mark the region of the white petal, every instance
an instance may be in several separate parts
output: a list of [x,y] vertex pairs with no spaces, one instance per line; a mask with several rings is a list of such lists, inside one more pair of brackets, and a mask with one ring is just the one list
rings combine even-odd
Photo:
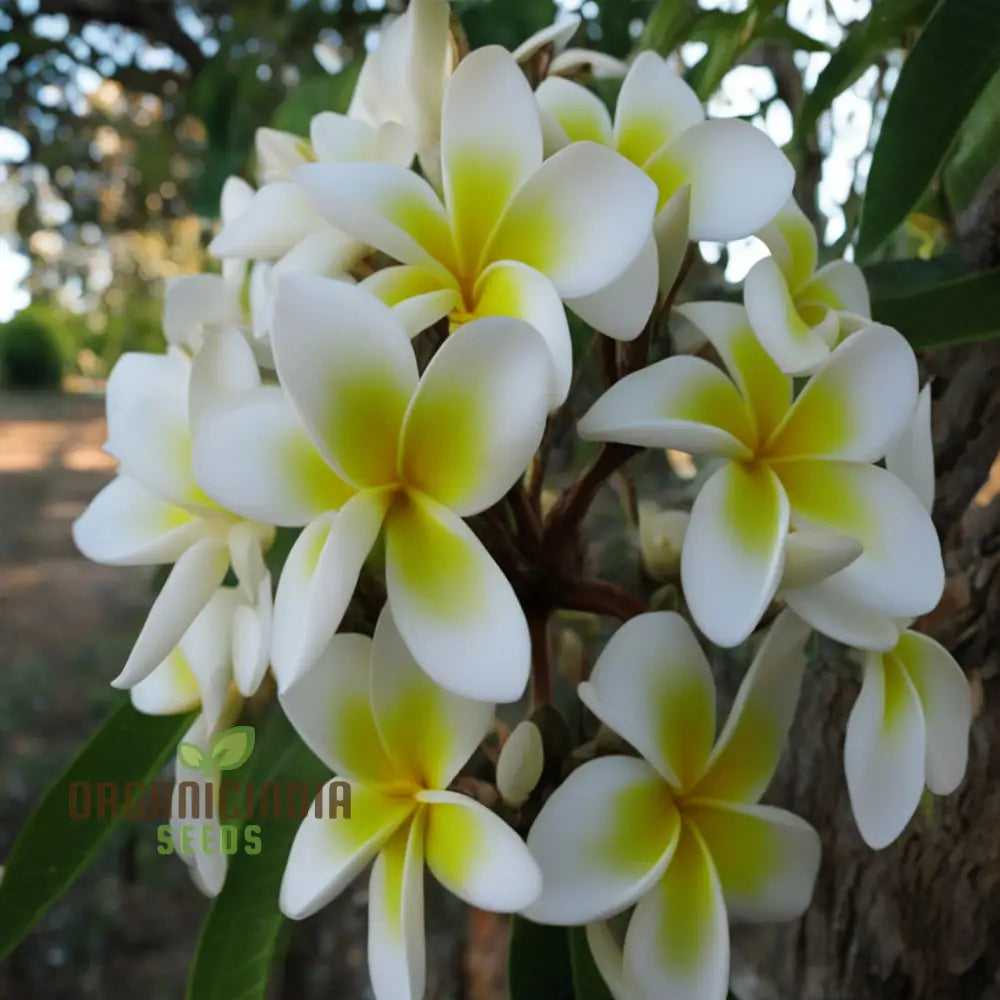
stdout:
[[326,224],[310,203],[309,198],[297,185],[288,180],[280,180],[266,185],[259,190],[245,210],[222,229],[209,246],[209,252],[217,257],[276,259],[291,249],[304,238],[322,229]]
[[[280,890],[279,905],[282,912],[291,919],[302,919],[318,911],[343,891],[384,846],[417,807],[413,798],[389,795],[366,785],[352,783],[349,815],[327,816],[326,809],[320,818],[312,808],[302,822],[291,847]],[[322,792],[324,807],[328,799],[325,786]]]
[[918,391],[917,364],[912,348],[898,332],[884,325],[873,325],[852,335],[831,354],[828,362],[808,382],[772,436],[767,449],[771,455],[785,457],[824,457],[869,462],[882,457],[890,443],[903,431],[916,406]]
[[390,163],[407,169],[412,163],[417,150],[416,138],[412,131],[395,122],[384,122],[377,129],[375,140],[375,160]]
[[537,922],[571,926],[604,918],[622,911],[639,899],[660,879],[672,857],[680,831],[680,820],[670,791],[662,776],[644,761],[632,757],[608,756],[588,762],[574,771],[546,802],[529,832],[528,846],[542,868],[543,892],[537,902],[526,910],[524,915]]
[[486,261],[520,260],[547,275],[563,297],[574,298],[590,294],[617,278],[639,254],[651,231],[656,199],[654,186],[642,172],[608,148],[590,142],[573,143],[551,157],[519,189],[499,225],[487,251]]
[[972,716],[972,697],[969,684],[961,668],[947,650],[931,638],[908,630],[902,636],[894,652],[907,671],[920,699],[926,727],[926,786],[935,794],[950,794],[957,788],[965,774],[968,758],[970,728]]
[[199,428],[191,458],[199,482],[210,496],[235,513],[264,524],[302,526],[323,512],[340,508],[356,491],[335,473],[312,444],[292,404],[280,388],[271,385],[239,394],[224,403]]
[[805,645],[810,632],[808,626],[792,613],[786,610],[774,622],[741,683],[725,726],[712,752],[703,777],[692,794],[700,798],[756,803],[770,783],[777,767],[796,711],[803,672],[806,664]]
[[411,339],[453,311],[462,301],[461,294],[453,284],[442,281],[441,275],[418,266],[401,265],[386,267],[374,272],[360,283],[361,287],[392,308],[396,318],[404,326]]
[[830,348],[820,331],[808,324],[799,313],[786,279],[774,258],[767,257],[757,262],[746,276],[744,287],[744,303],[755,333],[782,371],[790,373],[799,373],[812,371],[829,358]]
[[360,263],[370,250],[366,245],[331,226],[327,226],[319,231],[307,236],[286,253],[273,265],[272,284],[280,275],[294,271],[302,271],[316,275],[349,279],[348,272]]
[[220,217],[224,223],[230,221],[245,210],[253,196],[255,190],[248,182],[234,175],[227,178],[223,185],[220,197]]
[[235,684],[242,695],[249,697],[258,690],[269,665],[273,608],[272,588],[270,574],[259,583],[255,605],[242,605],[235,610],[233,625],[233,671]]
[[618,340],[626,341],[635,339],[643,330],[656,303],[660,272],[656,242],[651,235],[637,257],[622,274],[609,284],[587,296],[567,300],[567,305],[581,318],[595,329]]
[[514,261],[505,261],[492,264],[482,273],[475,287],[475,316],[480,317],[490,315],[510,316],[525,320],[541,335],[551,354],[552,367],[549,391],[549,405],[553,408],[560,406],[565,400],[570,387],[573,369],[572,344],[566,314],[558,293],[548,278],[524,264]]
[[420,1000],[424,994],[426,974],[426,951],[424,927],[424,846],[426,816],[424,810],[398,830],[376,858],[369,883],[368,936],[368,966],[374,995],[381,1000]]
[[149,715],[168,715],[181,714],[197,708],[201,703],[201,693],[197,679],[180,649],[176,647],[167,658],[162,662],[146,677],[129,690],[130,698],[136,710]]
[[470,322],[450,337],[431,359],[406,414],[400,439],[399,468],[404,482],[464,517],[480,512],[500,500],[525,471],[542,439],[547,413],[552,364],[550,353],[537,331],[524,322],[508,316],[490,316]]
[[624,968],[624,958],[622,949],[605,920],[587,924],[585,930],[587,943],[596,966],[613,1000],[634,1000],[634,989],[627,979]]
[[293,546],[282,570],[275,597],[272,642],[272,665],[280,690],[285,691],[316,662],[338,627],[351,599],[363,565],[379,533],[390,499],[385,492],[365,491],[352,498],[339,511],[323,515],[304,529]]
[[690,627],[678,613],[654,612],[637,616],[617,629],[598,659],[589,681],[579,685],[578,695],[593,713],[639,751],[673,786],[685,790],[696,783],[704,770],[715,735],[715,688],[710,666]]
[[657,213],[654,220],[653,233],[657,247],[659,291],[664,295],[670,292],[679,277],[684,262],[690,239],[690,209],[691,189],[689,185],[685,185],[672,195]]
[[643,446],[677,449],[691,453],[718,456],[748,457],[753,436],[751,417],[735,386],[717,367],[702,359],[679,356],[662,360],[625,377],[601,396],[577,425],[578,434],[586,440],[608,440]]
[[581,85],[556,76],[548,76],[536,89],[535,95],[541,109],[555,120],[566,135],[567,141],[578,141],[589,140],[610,146],[614,145],[611,117],[606,106],[596,94]]
[[691,238],[695,240],[731,241],[749,235],[772,219],[791,194],[794,178],[792,165],[765,133],[746,122],[733,119],[717,119],[694,125],[664,147],[647,162],[644,168],[659,188],[661,207],[674,192],[687,183],[691,186]]
[[691,824],[685,823],[677,848],[664,877],[639,903],[629,923],[624,946],[625,967],[642,1000],[659,1000],[665,996],[675,1000],[725,1000],[729,981],[729,932],[726,909],[717,873],[703,841]]
[[370,697],[372,677],[372,640],[366,636],[348,633],[335,635],[319,658],[304,674],[279,695],[281,706],[287,717],[307,746],[336,773],[349,779],[387,788],[401,783],[402,775],[389,758],[377,730]]
[[581,24],[581,18],[577,15],[559,16],[554,23],[534,33],[513,50],[512,55],[516,62],[523,63],[542,49],[550,45],[555,52],[561,51],[573,36]]
[[789,503],[780,481],[766,465],[751,467],[728,462],[711,477],[696,497],[682,551],[681,576],[684,594],[696,624],[715,644],[730,648],[744,641],[757,626],[779,585],[789,521]]
[[[307,161],[307,153],[310,152],[308,142],[300,136],[289,132],[264,127],[256,129],[254,142],[257,165],[258,183],[265,185],[278,181],[288,181],[296,167]],[[227,212],[222,214],[223,222],[228,223],[231,219]]]
[[310,122],[310,139],[316,159],[321,162],[338,162],[369,161],[375,159],[375,141],[376,131],[369,124],[336,112],[326,111],[313,116]]
[[517,912],[531,904],[541,892],[541,875],[538,865],[519,835],[501,819],[478,802],[466,796],[446,791],[426,791],[417,794],[427,807],[426,863],[433,875],[448,890],[470,905],[496,912]]
[[569,76],[577,76],[586,72],[595,79],[611,79],[623,77],[629,68],[623,60],[594,49],[568,48],[554,56],[549,68],[550,74],[559,74]]
[[441,124],[441,146],[445,200],[455,238],[459,273],[469,275],[480,271],[483,252],[513,195],[542,164],[542,136],[537,107],[527,79],[508,52],[498,46],[489,46],[475,50],[460,62],[445,92]]
[[188,393],[189,420],[193,431],[197,431],[198,423],[234,394],[258,387],[261,379],[253,352],[244,336],[234,326],[209,333],[192,364]]
[[415,493],[396,502],[386,521],[386,578],[388,597],[395,623],[417,662],[438,684],[459,695],[479,701],[506,702],[517,700],[522,694],[530,672],[530,641],[525,617],[509,581],[468,526],[452,512],[428,498]]
[[239,298],[239,287],[234,285],[218,274],[194,274],[170,278],[165,282],[163,317],[163,330],[168,341],[194,350],[198,347],[204,328],[240,322],[242,318],[242,310]]
[[615,119],[615,140],[618,151],[641,167],[664,145],[704,119],[704,111],[697,95],[681,77],[673,71],[662,57],[651,51],[645,51],[636,58],[624,80],[618,98]]
[[797,293],[813,275],[818,255],[818,239],[812,222],[792,196],[774,219],[755,234],[760,239],[766,244],[791,290]]
[[459,697],[435,684],[420,668],[402,640],[387,603],[377,621],[371,657],[371,702],[375,723],[386,751],[400,774],[410,774],[419,785],[426,788],[446,788],[485,738],[493,720],[493,705]]
[[863,545],[859,539],[821,529],[804,528],[789,533],[786,540],[784,564],[780,588],[789,590],[810,586],[833,575],[854,562],[863,553]]
[[864,547],[861,556],[831,579],[843,580],[849,596],[883,614],[898,617],[915,617],[934,608],[944,588],[944,571],[939,540],[932,521],[915,494],[906,485],[880,467],[848,462],[807,461],[774,463],[788,497],[794,526],[826,529],[860,539]]
[[838,311],[843,311],[863,317],[871,317],[871,306],[867,285],[862,270],[853,262],[838,260],[829,263],[817,271],[812,280],[800,289],[799,295],[803,302],[815,302],[827,305]]
[[706,802],[691,807],[685,814],[701,834],[719,878],[729,914],[732,919],[753,922],[787,921],[800,917],[809,906],[820,862],[821,844],[816,830],[803,820],[784,810],[766,806],[716,802]]
[[454,269],[454,250],[447,216],[437,195],[427,182],[412,172],[388,163],[308,164],[295,172],[295,182],[307,195],[316,212],[348,234],[380,250],[404,264],[421,265],[446,277]]
[[926,748],[924,718],[917,693],[907,673],[892,654],[871,653],[866,657],[862,689],[848,720],[844,753],[846,777],[853,812],[863,839],[874,849],[885,847],[899,836],[917,808],[924,785]]
[[73,539],[78,549],[88,558],[96,562],[117,565],[144,565],[174,562],[195,542],[211,530],[206,522],[182,509],[157,498],[133,479],[125,475],[119,475],[99,491],[82,514],[73,524]]
[[794,612],[817,631],[845,645],[860,649],[882,651],[892,649],[897,643],[899,631],[892,617],[873,608],[857,594],[857,588],[841,572],[815,583],[795,589],[782,590],[780,596]]
[[317,448],[340,475],[360,486],[379,486],[395,478],[398,437],[404,413],[418,381],[416,360],[407,334],[387,306],[356,286],[300,273],[284,274],[278,285],[272,341],[279,378]]
[[215,538],[205,538],[192,545],[177,561],[156,598],[122,671],[111,683],[115,687],[126,690],[150,674],[175,648],[188,628],[222,582],[229,565],[228,549],[224,542]]
[[931,401],[930,386],[928,383],[920,392],[916,406],[910,421],[899,436],[890,444],[885,457],[887,470],[907,484],[920,499],[928,513],[932,511],[935,489],[934,457],[931,430]]

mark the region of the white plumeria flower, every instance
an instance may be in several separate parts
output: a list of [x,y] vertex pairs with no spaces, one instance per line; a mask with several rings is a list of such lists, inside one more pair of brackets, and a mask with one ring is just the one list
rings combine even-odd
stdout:
[[499,501],[525,470],[542,437],[551,367],[544,341],[525,323],[509,317],[486,317],[443,345],[420,377],[410,339],[394,312],[360,287],[293,273],[279,287],[274,347],[281,386],[242,394],[204,423],[195,441],[194,464],[207,491],[222,504],[269,523],[305,527],[285,562],[276,595],[271,663],[284,690],[322,653],[344,614],[366,556],[384,528],[387,591],[396,621],[415,657],[437,682],[459,694],[485,701],[513,701],[521,695],[529,673],[530,645],[525,618],[510,583],[463,520]]
[[[222,274],[206,274],[184,275],[166,281],[164,297],[163,328],[168,343],[185,349],[193,355],[199,350],[208,331],[244,322],[245,314],[242,300],[247,271],[246,261],[234,259],[222,262]],[[254,194],[253,188],[239,177],[231,176],[224,182],[220,203],[220,214],[223,226],[231,223],[246,210]]]
[[[914,613],[901,615],[857,588],[855,580],[847,569],[861,554],[863,547],[856,538],[817,529],[791,532],[787,539],[784,569],[778,596],[817,631],[846,645],[862,650],[885,652],[893,649]],[[888,446],[885,463],[888,472],[909,487],[929,516],[933,504],[935,483],[934,462],[931,435],[931,398],[929,385],[922,389],[910,419],[901,432]]]
[[416,174],[385,164],[305,165],[295,177],[324,217],[402,263],[375,273],[362,284],[396,311],[413,336],[447,315],[453,328],[477,316],[511,315],[530,322],[547,341],[554,363],[549,399],[554,407],[566,398],[572,374],[572,347],[562,299],[572,306],[618,277],[649,238],[657,191],[651,181],[622,157],[593,143],[578,143],[543,162],[541,125],[531,89],[519,68],[505,49],[494,46],[477,50],[460,63],[446,90],[442,115],[444,201]]
[[865,653],[863,685],[848,721],[845,742],[845,773],[853,812],[863,839],[874,849],[885,847],[899,836],[917,809],[925,786],[934,794],[948,795],[958,787],[966,771],[972,711],[971,689],[961,668],[943,646],[926,636],[907,630],[890,651]]
[[409,654],[387,606],[380,615],[373,640],[358,634],[335,635],[321,660],[281,697],[283,709],[305,742],[341,779],[351,782],[350,817],[306,816],[293,842],[280,892],[280,909],[292,919],[304,919],[336,898],[370,861],[368,962],[376,1000],[420,1000],[424,992],[423,868],[425,864],[446,889],[474,907],[501,912],[518,911],[536,899],[542,885],[537,865],[519,836],[493,813],[471,798],[446,789],[487,733],[493,719],[492,705],[464,700],[434,685]]
[[783,371],[794,374],[811,372],[825,361],[844,336],[870,323],[870,300],[864,276],[857,264],[843,260],[834,261],[817,270],[818,243],[813,224],[791,198],[771,223],[755,234],[768,246],[772,255],[757,262],[746,276],[744,287],[744,303],[752,325],[762,344]]
[[594,50],[567,47],[583,20],[576,14],[565,17],[560,17],[552,24],[530,36],[513,51],[512,56],[518,64],[523,66],[544,49],[548,48],[551,54],[546,69],[547,75],[573,76],[588,73],[596,78],[612,78],[624,76],[628,68],[626,64],[618,59]]
[[444,0],[411,0],[405,12],[383,27],[377,47],[366,58],[359,75],[348,111],[349,116],[376,128],[388,123],[402,126],[415,143],[424,173],[437,185],[440,178],[440,141],[442,100],[446,85],[455,67],[456,51],[451,41],[449,4]]
[[241,518],[212,501],[197,482],[191,467],[192,430],[213,413],[229,393],[259,385],[259,373],[250,348],[240,334],[232,329],[211,334],[194,362],[182,349],[171,348],[163,355],[129,353],[122,356],[113,369],[107,387],[108,452],[119,461],[119,475],[99,492],[73,526],[73,538],[81,553],[95,561],[115,565],[174,564],[149,613],[125,665],[112,685],[131,689],[170,657],[186,632],[217,591],[232,564],[248,611],[233,618],[239,634],[234,640],[241,663],[240,674],[249,686],[266,662],[267,622],[271,582],[261,553],[273,540],[274,528]]
[[937,536],[928,514],[912,491],[895,476],[873,465],[909,421],[917,400],[917,367],[912,350],[896,331],[876,324],[850,335],[793,401],[793,378],[782,373],[757,341],[742,307],[721,303],[695,303],[677,310],[702,330],[719,354],[729,375],[704,359],[685,356],[670,357],[619,381],[598,400],[577,426],[582,438],[680,450],[724,460],[696,497],[682,551],[681,578],[685,596],[697,625],[716,645],[735,646],[750,634],[780,586],[788,528],[818,528],[860,540],[864,552],[836,577],[857,599],[891,616],[913,617],[933,608],[943,592],[944,570]]
[[645,320],[639,316],[656,293],[657,283],[664,292],[674,284],[689,240],[728,241],[748,236],[771,220],[791,194],[795,174],[790,163],[765,133],[746,122],[730,119],[706,121],[702,104],[693,90],[656,53],[642,52],[630,67],[619,94],[614,121],[597,95],[580,85],[556,76],[544,80],[535,93],[543,115],[547,151],[585,140],[612,147],[648,174],[659,189],[654,242],[647,245],[614,287],[587,302],[581,316],[601,330],[604,313],[618,313],[617,323],[624,329],[640,330]]
[[771,628],[738,691],[730,717],[714,745],[716,722],[715,689],[708,661],[685,620],[672,612],[640,614],[618,629],[599,658],[589,682],[579,685],[580,698],[603,722],[629,742],[643,757],[608,756],[583,764],[548,799],[529,833],[528,845],[542,869],[543,893],[524,915],[542,923],[574,925],[602,921],[635,905],[625,937],[623,979],[629,985],[628,1000],[723,1000],[729,983],[728,917],[753,921],[787,920],[799,916],[808,906],[820,858],[820,841],[813,827],[786,811],[757,804],[776,769],[795,710],[804,662],[805,626],[791,613],[782,614]]

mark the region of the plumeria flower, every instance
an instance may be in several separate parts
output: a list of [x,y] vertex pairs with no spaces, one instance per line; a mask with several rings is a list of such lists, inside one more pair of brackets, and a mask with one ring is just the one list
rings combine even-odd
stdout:
[[772,255],[757,262],[746,276],[744,287],[744,303],[751,323],[761,343],[783,371],[794,374],[813,371],[829,357],[830,353],[845,336],[870,323],[870,300],[864,276],[857,264],[843,260],[834,261],[817,270],[818,241],[812,224],[793,199],[789,200],[775,219],[756,234],[769,248]]
[[319,212],[332,223],[401,262],[365,279],[365,287],[394,308],[412,335],[447,316],[453,329],[478,316],[513,315],[531,323],[547,341],[555,364],[549,397],[553,407],[566,399],[572,372],[572,348],[561,298],[576,309],[580,300],[617,278],[649,238],[656,193],[653,183],[623,158],[592,143],[578,143],[543,163],[541,125],[532,92],[518,66],[504,49],[494,46],[476,50],[460,63],[446,90],[442,115],[443,203],[432,188],[414,173],[386,164],[325,164],[304,166],[294,175]]
[[957,788],[965,774],[972,713],[971,689],[962,670],[948,651],[931,638],[906,629],[889,652],[866,652],[863,662],[863,686],[848,720],[844,753],[846,777],[853,812],[863,839],[874,849],[885,847],[898,837],[916,811],[925,786],[936,795],[948,795]]
[[376,1000],[420,1000],[424,993],[425,957],[423,906],[423,871],[425,864],[444,887],[470,905],[489,910],[512,913],[532,903],[542,887],[537,864],[515,832],[479,802],[446,789],[489,730],[493,714],[492,706],[462,699],[434,685],[409,654],[387,606],[380,616],[373,639],[351,633],[335,636],[321,659],[281,697],[283,709],[308,746],[343,780],[351,782],[350,818],[310,813],[303,821],[292,845],[280,892],[280,909],[293,920],[305,918],[334,900],[373,859],[369,888],[368,962]]
[[[664,292],[674,284],[688,240],[728,241],[744,237],[770,222],[791,194],[795,174],[790,163],[765,133],[745,122],[733,119],[707,120],[697,94],[657,54],[647,51],[636,57],[621,87],[613,123],[604,102],[585,87],[553,75],[541,83],[535,94],[542,110],[547,150],[561,149],[569,143],[591,140],[613,148],[643,170],[657,184],[658,198],[655,228],[656,244],[647,244],[617,285],[587,305],[598,316],[606,310],[625,311],[634,300],[643,303],[656,294],[657,282]],[[626,324],[640,330],[645,320],[633,315]]]
[[570,77],[588,74],[596,78],[612,78],[624,76],[628,66],[618,59],[598,51],[579,48],[567,48],[568,44],[576,33],[583,20],[577,15],[561,16],[552,24],[536,32],[518,46],[511,55],[520,66],[531,66],[540,56],[542,75],[557,75]]
[[394,312],[358,286],[293,273],[279,285],[274,350],[282,390],[272,386],[236,396],[201,427],[194,446],[194,467],[210,495],[245,515],[279,525],[305,525],[284,566],[276,594],[271,661],[280,687],[287,688],[323,651],[343,616],[364,561],[384,529],[386,584],[393,615],[417,661],[439,683],[457,693],[486,701],[512,701],[521,695],[529,672],[530,646],[525,618],[509,582],[463,519],[496,503],[522,475],[542,437],[551,367],[543,341],[527,324],[509,317],[488,317],[470,324],[462,336],[448,339],[420,377],[410,339]]
[[577,425],[582,438],[670,448],[723,460],[695,499],[682,551],[681,583],[697,626],[716,644],[732,647],[747,638],[773,598],[781,580],[789,528],[818,528],[860,540],[864,552],[836,576],[855,598],[893,616],[910,617],[929,611],[940,598],[944,581],[941,553],[933,524],[916,495],[894,475],[870,463],[881,457],[909,420],[917,401],[917,369],[913,352],[897,331],[875,324],[845,339],[793,402],[793,380],[779,370],[754,336],[743,308],[723,303],[696,303],[677,310],[702,330],[722,359],[726,372],[705,360],[686,356],[669,357],[614,384]]
[[440,150],[441,108],[445,87],[456,65],[457,53],[451,37],[449,4],[444,0],[411,0],[405,12],[383,27],[377,47],[366,58],[359,75],[348,111],[349,116],[374,128],[390,123],[402,127],[415,144],[424,173],[437,185],[440,178]]
[[196,480],[191,467],[192,430],[218,407],[228,393],[259,385],[259,374],[251,350],[240,334],[231,329],[212,334],[193,362],[185,351],[172,347],[163,355],[127,353],[116,363],[107,385],[108,452],[119,461],[119,475],[100,491],[73,526],[73,538],[81,553],[95,561],[115,565],[174,565],[155,601],[124,667],[112,685],[128,689],[139,683],[172,655],[186,632],[219,588],[231,565],[235,572],[247,614],[234,614],[242,676],[248,679],[261,675],[265,666],[271,582],[262,553],[273,540],[274,528],[240,517],[209,499]]
[[[233,259],[222,262],[222,274],[199,274],[178,276],[167,281],[164,296],[163,329],[168,343],[184,348],[193,355],[199,350],[208,331],[244,322],[243,292],[247,274],[247,261]],[[247,208],[254,195],[253,188],[244,180],[231,175],[223,185],[220,204],[220,214],[223,226],[233,223]]]
[[808,907],[820,858],[820,841],[813,827],[784,810],[757,804],[776,769],[795,710],[803,667],[807,628],[791,613],[782,614],[771,628],[738,691],[730,717],[715,744],[715,688],[708,662],[686,621],[672,612],[640,614],[620,628],[599,657],[590,680],[579,686],[580,697],[601,721],[629,742],[642,757],[606,756],[581,765],[549,798],[529,833],[528,846],[541,866],[544,892],[524,913],[542,924],[571,925],[600,922],[635,905],[625,938],[620,993],[632,1000],[725,1000],[729,978],[728,917],[756,922],[794,919]]

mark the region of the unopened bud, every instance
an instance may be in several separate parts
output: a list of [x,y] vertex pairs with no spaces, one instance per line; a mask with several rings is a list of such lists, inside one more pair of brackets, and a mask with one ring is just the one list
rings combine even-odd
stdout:
[[496,773],[497,788],[504,801],[512,807],[519,807],[527,800],[541,778],[544,762],[544,754],[541,732],[535,724],[529,721],[522,721],[512,732],[502,748],[497,762]]
[[676,578],[679,571],[681,552],[690,514],[682,511],[661,510],[655,504],[644,502],[639,505],[639,537],[642,560],[647,573],[656,580],[665,581]]
[[562,628],[558,634],[557,643],[557,663],[559,672],[575,686],[584,680],[586,663],[584,643],[579,634],[571,628]]

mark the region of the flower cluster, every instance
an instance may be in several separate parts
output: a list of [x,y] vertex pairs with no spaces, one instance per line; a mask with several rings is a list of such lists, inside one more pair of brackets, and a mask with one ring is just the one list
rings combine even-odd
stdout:
[[[414,0],[365,61],[348,114],[318,113],[307,138],[261,128],[256,141],[257,189],[233,177],[222,191],[221,228],[210,246],[223,272],[176,278],[165,293],[166,354],[123,356],[107,384],[108,448],[121,467],[74,526],[78,548],[101,563],[172,566],[116,684],[147,714],[201,711],[186,740],[206,746],[273,673],[280,706],[306,745],[353,789],[352,818],[306,817],[289,854],[279,905],[293,919],[320,910],[372,860],[368,964],[378,1000],[417,999],[424,993],[423,869],[469,904],[556,924],[585,924],[594,957],[616,1000],[723,999],[728,987],[728,920],[790,920],[807,909],[820,860],[820,835],[797,816],[759,802],[773,776],[795,713],[811,630],[861,651],[864,684],[847,726],[844,757],[853,812],[865,841],[881,848],[901,833],[924,791],[951,792],[963,777],[972,703],[963,673],[943,648],[908,627],[940,600],[945,572],[929,511],[933,496],[929,391],[919,391],[917,361],[902,334],[872,321],[862,272],[843,260],[820,267],[813,226],[791,199],[793,168],[763,132],[740,120],[706,120],[700,100],[662,57],[645,51],[627,67],[599,53],[565,48],[576,24],[552,26],[511,53],[494,46],[463,52],[443,0]],[[612,582],[583,579],[575,537],[596,487],[640,448],[671,449],[717,461],[697,485],[690,516],[643,507],[641,532],[647,563],[661,579],[679,574],[684,607],[706,643],[680,613],[654,610]],[[624,744],[548,762],[537,723],[524,721],[499,753],[493,811],[453,785],[486,738],[506,732],[493,707],[521,700],[530,677],[536,702],[551,698],[546,621],[560,607],[630,618],[611,637],[578,698]],[[593,329],[608,385],[575,426],[599,451],[582,476],[544,511],[540,499],[553,426],[566,416],[585,357],[570,335],[569,312]],[[743,303],[677,302],[692,241],[755,235],[772,252],[747,275]],[[719,736],[708,642],[727,649],[753,640],[757,651]],[[227,878],[224,856],[190,858],[196,884],[215,895]],[[624,74],[614,114],[584,82]],[[339,631],[346,614],[364,605],[373,635]],[[298,531],[282,563],[270,552],[278,528]],[[608,921],[629,911],[624,940]]]

